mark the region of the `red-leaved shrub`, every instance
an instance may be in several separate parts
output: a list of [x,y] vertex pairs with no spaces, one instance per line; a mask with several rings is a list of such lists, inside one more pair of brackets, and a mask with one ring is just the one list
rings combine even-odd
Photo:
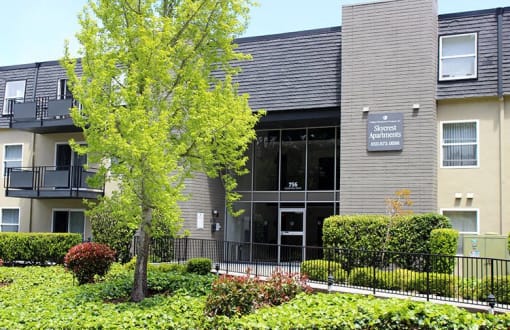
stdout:
[[85,243],[79,244],[71,248],[65,256],[64,261],[65,267],[69,270],[73,272],[78,280],[79,284],[92,283],[94,282],[94,276],[97,275],[101,276],[105,275],[111,265],[115,260],[115,251],[106,245],[92,242],[87,242]]
[[269,305],[274,306],[279,305],[292,299],[300,292],[311,292],[311,287],[306,283],[307,279],[301,276],[297,273],[287,273],[278,269],[273,272],[271,276],[265,280],[250,275],[249,270],[245,276],[238,276],[222,275],[212,284],[212,291],[207,298],[205,311],[208,316],[221,315],[231,316],[247,314],[260,307]]

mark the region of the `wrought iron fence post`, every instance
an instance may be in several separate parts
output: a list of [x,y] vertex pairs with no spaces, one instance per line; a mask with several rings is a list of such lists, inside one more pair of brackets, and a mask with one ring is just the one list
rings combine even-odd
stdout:
[[429,301],[430,297],[430,258],[431,257],[430,254],[427,254],[426,257],[426,266],[425,264],[426,272],[426,300]]
[[490,260],[491,274],[491,294],[494,294],[494,259],[491,258]]
[[327,250],[328,260],[328,291],[331,291],[331,287],[332,283],[330,285],[330,279],[334,278],[333,277],[331,270],[331,260],[332,248],[328,248]]
[[[373,260],[372,265],[372,277],[373,275],[372,283],[373,293],[375,296],[376,292],[376,263],[375,261],[376,251],[372,251],[373,254],[372,259]],[[383,258],[384,256],[384,251],[383,253]]]
[[183,239],[185,240],[184,255],[184,259],[185,261],[188,260],[188,238],[187,236]]

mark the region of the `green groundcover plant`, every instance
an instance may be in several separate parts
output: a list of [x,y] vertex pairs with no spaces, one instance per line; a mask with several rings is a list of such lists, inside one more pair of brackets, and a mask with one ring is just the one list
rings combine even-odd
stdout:
[[220,329],[374,329],[508,329],[510,325],[510,315],[473,314],[451,306],[412,302],[408,300],[385,300],[362,296],[341,294],[300,294],[295,298],[279,306],[265,307],[243,316],[235,317],[218,316],[210,317],[205,314],[205,302],[215,276],[210,274],[206,276],[186,273],[183,267],[165,266],[150,266],[148,283],[152,295],[139,303],[128,302],[133,270],[114,263],[102,282],[78,286],[72,275],[61,266],[47,267],[0,267],[0,277],[4,284],[0,285],[0,329]]

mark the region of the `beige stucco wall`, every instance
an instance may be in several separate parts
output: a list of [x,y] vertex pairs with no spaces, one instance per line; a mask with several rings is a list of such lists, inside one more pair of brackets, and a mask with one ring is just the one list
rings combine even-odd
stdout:
[[[478,210],[479,224],[479,234],[490,232],[505,234],[510,230],[510,215],[508,211],[509,207],[504,207],[501,213],[500,174],[500,167],[503,169],[504,181],[508,181],[508,173],[500,165],[500,125],[499,120],[500,105],[497,98],[478,98],[438,102],[438,118],[437,129],[441,133],[441,123],[445,121],[478,120],[479,145],[479,165],[474,168],[447,168],[442,166],[441,157],[441,134],[437,135],[438,153],[437,157],[438,167],[438,212],[444,209],[473,210]],[[508,164],[510,152],[510,121],[508,102],[503,126],[504,156]],[[466,197],[469,192],[475,194],[472,199]],[[462,198],[455,198],[456,193],[460,193]]]
[[6,197],[4,185],[3,183],[4,179],[3,172],[5,145],[12,144],[22,144],[22,166],[31,166],[32,156],[32,140],[33,134],[26,132],[10,129],[0,129],[0,148],[1,146],[0,157],[2,183],[0,186],[0,208],[19,208],[20,225],[19,230],[22,231],[29,231],[30,215],[30,199],[23,199]]
[[[2,148],[0,155],[1,170],[3,174],[4,148],[5,144],[23,144],[23,158],[22,167],[41,166],[51,166],[55,164],[55,147],[56,143],[65,143],[71,138],[81,142],[84,136],[80,133],[36,134],[10,129],[0,129],[0,147]],[[20,223],[19,231],[24,232],[50,232],[52,229],[52,224],[53,210],[61,210],[65,209],[74,210],[84,210],[85,207],[81,199],[34,199],[6,197],[3,183],[0,187],[0,208],[20,208]],[[91,230],[89,221],[85,221],[85,239],[91,236]],[[34,140],[35,142],[35,156],[32,160]]]

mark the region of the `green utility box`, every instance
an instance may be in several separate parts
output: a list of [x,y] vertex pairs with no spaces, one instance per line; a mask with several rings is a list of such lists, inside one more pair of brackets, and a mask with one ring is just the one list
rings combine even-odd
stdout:
[[479,235],[469,234],[465,234],[463,238],[463,255],[466,256],[479,257],[486,258],[505,259],[509,259],[509,255],[507,241],[507,236],[504,236],[495,234],[491,234],[487,234]]
[[[475,278],[481,278],[489,276],[505,276],[510,274],[510,269],[507,262],[499,260],[498,259],[510,259],[507,242],[507,236],[487,233],[482,235],[467,234],[463,235],[463,255],[467,257],[475,257],[473,258],[467,258],[460,260],[462,272],[463,276]],[[497,259],[495,260],[490,260],[485,258]]]

